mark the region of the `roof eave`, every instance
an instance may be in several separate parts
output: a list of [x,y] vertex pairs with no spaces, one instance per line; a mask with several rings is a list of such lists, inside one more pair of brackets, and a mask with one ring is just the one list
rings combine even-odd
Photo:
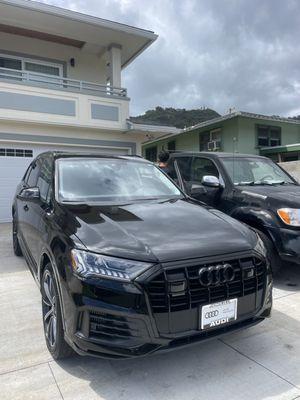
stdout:
[[158,37],[153,31],[147,30],[129,25],[113,21],[108,20],[98,17],[85,14],[56,6],[46,4],[38,1],[26,0],[0,0],[0,4],[1,3],[21,8],[39,12],[46,14],[52,15],[65,18],[69,20],[72,20],[102,27],[109,28],[123,32],[134,34],[147,38],[153,41]]

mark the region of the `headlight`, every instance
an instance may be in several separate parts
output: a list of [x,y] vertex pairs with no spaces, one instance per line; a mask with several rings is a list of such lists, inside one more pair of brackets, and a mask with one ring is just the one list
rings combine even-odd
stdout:
[[284,208],[280,209],[278,209],[277,212],[282,221],[286,224],[291,226],[300,227],[300,209]]
[[153,264],[116,258],[74,249],[71,252],[71,262],[74,273],[81,278],[107,278],[116,280],[129,282],[153,265]]

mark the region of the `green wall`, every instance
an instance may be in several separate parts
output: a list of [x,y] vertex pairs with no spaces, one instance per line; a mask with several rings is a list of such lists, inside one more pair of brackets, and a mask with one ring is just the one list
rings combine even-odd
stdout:
[[167,143],[172,140],[176,140],[176,150],[189,151],[199,151],[199,133],[218,128],[221,128],[222,132],[222,147],[221,151],[227,152],[231,152],[235,151],[240,153],[259,154],[259,148],[257,148],[256,125],[267,125],[281,127],[281,145],[300,143],[300,125],[286,122],[279,122],[271,120],[249,118],[242,116],[237,116],[222,122],[210,125],[199,129],[197,129],[182,133],[176,136],[166,139],[159,140],[154,143],[143,145],[143,155],[145,148],[157,145],[158,154],[162,150],[163,146],[167,150]]

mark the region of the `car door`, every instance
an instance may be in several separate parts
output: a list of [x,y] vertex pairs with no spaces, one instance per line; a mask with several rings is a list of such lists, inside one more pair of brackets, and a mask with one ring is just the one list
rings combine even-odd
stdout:
[[199,190],[199,192],[193,195],[196,199],[202,201],[211,206],[215,206],[218,198],[218,194],[220,193],[220,188],[210,187],[202,185],[202,181],[205,176],[213,176],[219,179],[220,175],[218,169],[213,161],[209,159],[204,157],[194,156],[192,160],[191,169],[191,179],[192,189],[203,186],[204,190]]
[[16,219],[18,235],[22,237],[21,238],[24,242],[24,229],[26,229],[26,226],[24,226],[24,217],[25,211],[23,207],[24,205],[21,198],[20,197],[22,190],[27,188],[28,187],[27,183],[31,170],[31,164],[30,164],[22,180],[18,186],[17,187],[15,196],[16,212]]
[[36,185],[39,188],[40,198],[32,204],[32,212],[31,219],[32,217],[31,238],[31,248],[32,256],[37,266],[40,261],[40,257],[42,249],[44,245],[45,232],[47,231],[46,224],[47,226],[47,216],[50,211],[51,205],[51,197],[53,169],[53,161],[51,155],[46,155],[39,160],[39,172]]
[[192,186],[191,179],[191,169],[192,157],[188,156],[182,156],[180,157],[173,158],[169,161],[173,161],[173,163],[168,164],[169,171],[169,175],[181,188],[185,193],[190,194],[191,184]]
[[31,188],[36,187],[38,177],[40,168],[38,161],[35,160],[31,165],[27,180],[25,186],[20,188],[20,191],[17,196],[17,211],[19,226],[19,232],[28,254],[32,259],[33,237],[34,215],[34,206],[37,199],[29,199],[21,195],[26,188]]

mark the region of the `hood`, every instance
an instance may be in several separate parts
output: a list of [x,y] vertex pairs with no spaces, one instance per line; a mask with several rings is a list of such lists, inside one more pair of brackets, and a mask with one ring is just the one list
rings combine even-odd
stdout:
[[148,201],[122,206],[100,206],[84,205],[80,206],[62,205],[66,212],[65,217],[70,225],[75,228],[75,234],[88,250],[103,254],[131,259],[155,262],[162,262],[224,254],[253,249],[256,242],[256,235],[245,226],[216,210],[208,210],[187,200],[171,200],[163,202]]
[[287,207],[300,208],[300,186],[296,185],[278,185],[274,186],[268,185],[262,186],[247,186],[239,187],[243,194],[259,198],[268,202],[269,203],[276,202],[276,205],[283,207]]

